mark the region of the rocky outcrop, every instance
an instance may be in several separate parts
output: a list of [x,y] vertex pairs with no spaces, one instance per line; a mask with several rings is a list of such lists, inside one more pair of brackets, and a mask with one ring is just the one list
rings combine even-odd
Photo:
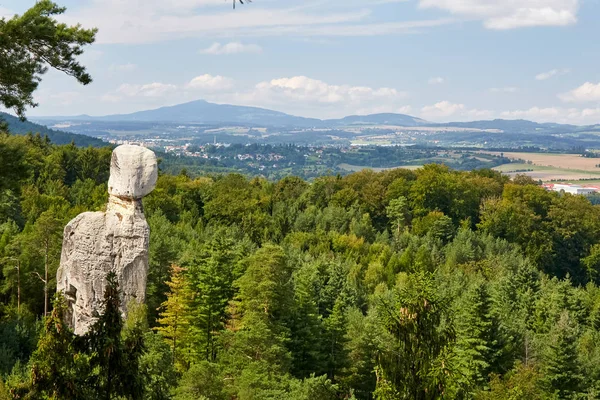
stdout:
[[122,314],[126,316],[127,306],[132,299],[143,303],[145,297],[148,263],[149,227],[144,216],[141,199],[152,191],[156,184],[158,168],[156,158],[152,151],[138,146],[124,145],[118,147],[113,151],[109,183],[109,201],[105,212],[86,212],[79,215],[66,225],[64,235],[60,266],[57,273],[57,290],[63,292],[68,304],[67,322],[79,336],[86,333],[98,314],[102,312],[102,304],[107,274],[112,271],[116,273],[122,294],[121,302]]

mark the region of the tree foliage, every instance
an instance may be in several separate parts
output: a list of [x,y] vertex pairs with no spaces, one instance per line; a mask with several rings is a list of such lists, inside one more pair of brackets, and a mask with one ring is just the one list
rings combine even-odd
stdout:
[[41,0],[20,16],[15,16],[9,19],[0,18],[0,104],[9,109],[13,109],[19,117],[24,118],[26,108],[38,106],[34,101],[33,94],[38,86],[42,76],[50,67],[72,76],[84,85],[91,83],[92,78],[86,71],[85,67],[77,61],[77,57],[83,54],[83,47],[94,42],[97,29],[85,29],[78,25],[72,26],[57,22],[54,17],[63,13],[66,9],[48,0]]
[[[128,321],[120,321],[118,289],[111,287],[105,313],[86,338],[75,338],[61,323],[59,302],[42,324],[35,321],[44,315],[44,273],[47,265],[51,293],[61,240],[60,228],[77,214],[104,207],[111,149],[83,149],[70,145],[56,146],[39,136],[0,135],[0,152],[10,160],[0,172],[0,375],[10,397],[106,398],[106,393],[127,398],[175,399],[345,399],[448,398],[507,399],[596,398],[600,392],[599,211],[586,198],[549,192],[525,179],[508,180],[490,171],[459,172],[436,164],[419,170],[366,171],[345,176],[322,176],[308,183],[292,176],[276,182],[242,175],[197,176],[160,174],[156,190],[144,199],[144,209],[151,231],[147,324],[140,310],[129,307]],[[81,390],[100,387],[102,395]]]

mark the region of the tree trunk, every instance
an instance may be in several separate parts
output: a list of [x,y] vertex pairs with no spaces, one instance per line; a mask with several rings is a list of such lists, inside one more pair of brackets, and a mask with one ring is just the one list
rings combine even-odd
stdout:
[[20,275],[20,260],[17,259],[17,305],[17,309],[19,316],[20,314],[21,294]]
[[45,266],[44,287],[44,316],[47,316],[48,312],[48,257],[49,245],[48,241],[46,241],[45,246]]

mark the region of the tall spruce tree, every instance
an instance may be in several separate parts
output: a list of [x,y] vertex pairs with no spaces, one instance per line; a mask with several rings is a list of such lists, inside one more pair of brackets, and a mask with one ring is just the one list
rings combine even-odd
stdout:
[[543,352],[542,381],[547,391],[556,395],[561,399],[572,398],[582,392],[582,377],[577,354],[578,324],[573,320],[568,311],[564,310],[560,318],[547,336],[546,344]]
[[486,386],[495,360],[494,350],[495,346],[495,323],[491,314],[491,301],[486,282],[477,280],[468,290],[459,306],[461,309],[456,319],[457,331],[457,342],[455,347],[457,355],[457,365],[466,381],[466,391],[470,392]]
[[33,354],[31,360],[31,390],[28,395],[32,399],[43,398],[73,400],[86,399],[89,394],[85,379],[88,370],[87,357],[75,343],[74,333],[64,324],[66,305],[61,295],[57,293],[54,303],[54,308],[51,314],[45,321],[45,328],[36,350]]
[[107,283],[105,291],[103,305],[104,310],[84,338],[88,345],[91,352],[90,363],[91,372],[86,385],[95,388],[97,399],[104,399],[108,400],[122,398],[134,400],[142,399],[144,394],[144,386],[143,377],[139,368],[139,361],[144,349],[143,340],[139,331],[126,338],[122,338],[123,321],[120,310],[121,302],[117,278],[115,272],[110,272],[106,279]]
[[448,396],[449,380],[452,374],[449,347],[454,340],[454,333],[450,326],[442,326],[443,319],[447,317],[447,302],[440,296],[430,273],[418,272],[409,277],[402,287],[397,288],[386,296],[380,296],[378,310],[389,341],[387,348],[379,354],[377,367],[378,379],[375,397],[380,400],[404,399],[427,400]]

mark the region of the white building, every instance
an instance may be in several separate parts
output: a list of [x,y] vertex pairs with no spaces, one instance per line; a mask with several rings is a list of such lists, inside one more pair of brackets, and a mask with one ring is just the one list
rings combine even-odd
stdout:
[[598,190],[594,188],[588,188],[578,185],[558,184],[554,184],[552,190],[559,192],[563,191],[566,193],[577,195],[587,195],[592,194],[597,192]]

